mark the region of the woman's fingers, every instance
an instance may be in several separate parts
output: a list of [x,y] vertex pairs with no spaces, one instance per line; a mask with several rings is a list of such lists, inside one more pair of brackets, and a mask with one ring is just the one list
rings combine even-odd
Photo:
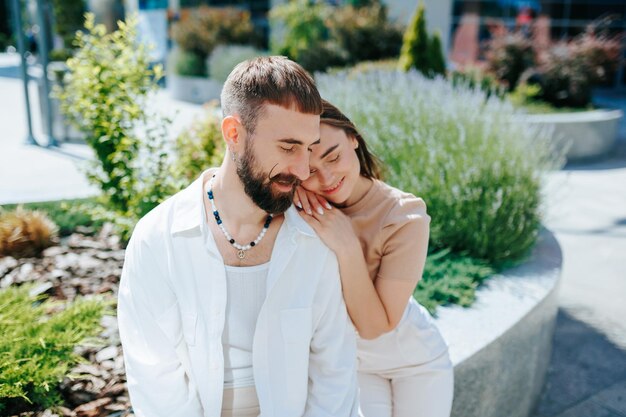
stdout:
[[328,210],[331,210],[332,208],[332,207],[328,201],[322,196],[318,194],[316,194],[316,197],[319,203]]
[[309,215],[313,213],[311,213],[311,208],[306,191],[305,189],[300,186],[296,188],[297,199],[298,197],[299,206],[296,202],[296,205]]
[[306,190],[305,191],[305,192],[308,198],[308,200],[312,210],[316,213],[320,215],[324,215],[324,210],[323,203],[320,202],[316,193]]

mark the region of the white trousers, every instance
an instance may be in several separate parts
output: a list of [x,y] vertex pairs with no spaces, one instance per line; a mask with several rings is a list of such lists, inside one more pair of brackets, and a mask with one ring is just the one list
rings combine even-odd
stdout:
[[221,417],[257,417],[260,413],[259,404],[257,394],[254,386],[249,387],[237,388],[224,388]]
[[433,360],[423,364],[390,370],[380,373],[371,373],[359,372],[360,402],[360,414],[364,417],[449,417],[451,412],[454,385],[453,368],[447,352]]

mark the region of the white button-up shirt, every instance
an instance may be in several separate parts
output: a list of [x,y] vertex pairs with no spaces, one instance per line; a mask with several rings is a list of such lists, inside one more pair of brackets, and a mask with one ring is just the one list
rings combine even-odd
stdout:
[[[129,393],[135,414],[140,417],[220,417],[222,405],[224,366],[221,338],[225,320],[226,282],[224,263],[206,223],[203,202],[203,180],[203,175],[187,188],[166,201],[145,216],[137,225],[128,246],[119,290],[118,311],[119,329],[123,347]],[[266,299],[259,314],[253,342],[253,371],[262,417],[329,417],[356,416],[358,412],[355,333],[343,301],[336,257],[321,241],[292,207],[287,211],[274,245],[268,277]]]

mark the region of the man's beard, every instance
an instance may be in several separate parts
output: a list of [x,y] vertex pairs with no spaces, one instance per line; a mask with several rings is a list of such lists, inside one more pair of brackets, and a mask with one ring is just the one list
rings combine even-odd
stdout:
[[[254,203],[263,210],[272,214],[283,213],[291,206],[296,188],[301,182],[296,176],[289,174],[284,174],[280,173],[270,178],[271,173],[264,173],[256,168],[256,160],[254,156],[250,142],[250,138],[248,138],[243,156],[236,163],[236,170],[238,175],[244,186],[244,190]],[[273,192],[272,187],[273,182],[277,182],[283,185],[292,185],[292,190],[288,192]]]

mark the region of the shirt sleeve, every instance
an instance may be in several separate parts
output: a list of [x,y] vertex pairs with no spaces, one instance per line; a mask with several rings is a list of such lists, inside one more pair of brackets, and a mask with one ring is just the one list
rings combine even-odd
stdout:
[[177,300],[167,282],[164,269],[141,235],[139,224],[128,245],[121,279],[118,300],[118,322],[125,363],[128,389],[135,416],[141,417],[201,417],[203,412],[195,390],[191,387],[176,349],[182,338],[182,327]]
[[427,254],[428,246],[430,218],[426,211],[426,205],[422,199],[411,196],[400,200],[398,204],[391,210],[382,233],[382,255],[378,272],[377,279],[384,279],[401,280],[416,283],[421,279]]
[[355,330],[348,316],[342,294],[338,263],[334,254],[330,250],[324,271],[324,275],[317,298],[316,303],[321,301],[322,309],[317,319],[310,347],[309,372],[309,383],[307,401],[303,417],[356,417],[358,413],[358,387],[356,367],[356,341]]

